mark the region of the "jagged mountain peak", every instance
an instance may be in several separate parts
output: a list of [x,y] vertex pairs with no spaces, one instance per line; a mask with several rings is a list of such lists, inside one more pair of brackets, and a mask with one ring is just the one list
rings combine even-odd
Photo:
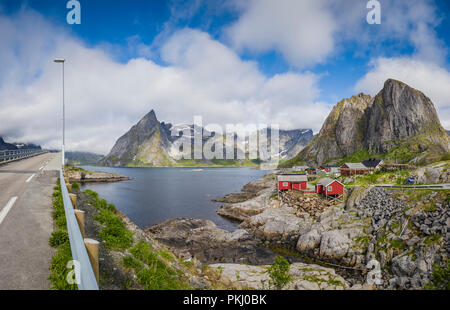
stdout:
[[335,105],[323,125],[317,137],[290,162],[286,163],[287,165],[305,162],[312,164],[321,164],[329,162],[336,162],[341,158],[360,152],[368,154],[386,154],[394,151],[405,161],[431,161],[449,153],[450,140],[441,125],[433,104],[430,99],[421,92],[400,81],[393,79],[389,79],[384,82],[384,87],[374,98],[368,95],[360,94],[344,99]]
[[[187,140],[191,140],[192,146],[195,134],[203,135],[202,140],[203,144],[210,139],[227,144],[223,136],[210,133],[204,128],[199,128],[191,124],[171,124],[158,121],[155,111],[152,110],[147,114],[126,133],[118,139],[108,155],[101,162],[108,166],[146,165],[161,166],[170,166],[176,163],[180,155],[190,150],[181,150],[179,145]],[[294,129],[292,130],[280,130],[279,134],[280,150],[280,154],[283,159],[288,159],[294,156],[307,144],[313,139],[313,133],[311,129]],[[244,153],[246,152],[236,145],[236,151]],[[202,160],[205,164],[212,163],[203,158]],[[270,145],[271,134],[268,135]]]

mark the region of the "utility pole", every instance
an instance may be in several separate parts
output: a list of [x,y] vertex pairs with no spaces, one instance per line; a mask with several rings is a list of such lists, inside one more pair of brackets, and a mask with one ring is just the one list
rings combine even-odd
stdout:
[[62,164],[64,167],[65,163],[65,79],[64,75],[65,75],[64,71],[65,59],[54,59],[54,62],[57,63],[62,63],[62,92],[63,96],[62,100],[63,106],[63,121],[62,140]]

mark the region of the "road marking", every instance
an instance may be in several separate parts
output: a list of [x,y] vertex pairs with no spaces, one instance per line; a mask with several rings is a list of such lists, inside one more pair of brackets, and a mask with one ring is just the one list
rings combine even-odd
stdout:
[[39,171],[43,169],[45,167],[43,166],[39,168]]
[[36,175],[34,174],[30,176],[26,181],[27,183],[31,181],[31,179]]
[[14,204],[18,197],[16,196],[14,197],[12,197],[6,205],[0,212],[0,224],[1,224],[8,213]]

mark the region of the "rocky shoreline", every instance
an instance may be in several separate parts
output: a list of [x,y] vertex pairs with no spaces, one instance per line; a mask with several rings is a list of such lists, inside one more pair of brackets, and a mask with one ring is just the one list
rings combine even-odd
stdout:
[[[277,199],[273,174],[269,174],[244,186],[242,193],[230,194],[219,200],[225,202],[216,213],[241,223],[233,233],[219,229],[210,221],[191,219],[172,219],[149,228],[145,231],[181,257],[194,257],[203,263],[218,267],[229,276],[236,271],[242,274],[239,278],[244,287],[259,288],[266,275],[254,276],[273,262],[273,258],[281,252],[296,268],[302,264],[309,266],[320,264],[320,268],[329,268],[347,283],[341,286],[326,286],[326,289],[374,288],[383,289],[420,289],[429,283],[434,264],[441,264],[447,260],[450,248],[448,227],[450,214],[448,194],[444,191],[435,191],[410,199],[414,193],[376,188],[347,188],[345,202],[332,203],[314,194],[286,194]],[[375,286],[367,284],[367,275],[372,271],[366,265],[374,259],[381,269],[381,283]],[[285,289],[319,288],[314,285],[301,285],[297,284],[288,285]],[[302,277],[297,272],[297,280]]]
[[121,181],[132,180],[129,177],[115,173],[102,172],[92,171],[88,171],[80,168],[70,167],[67,171],[69,182],[87,183],[98,182],[117,182]]

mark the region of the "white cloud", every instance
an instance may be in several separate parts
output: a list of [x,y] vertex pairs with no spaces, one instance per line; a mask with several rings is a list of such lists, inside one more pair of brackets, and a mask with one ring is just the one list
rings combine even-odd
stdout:
[[333,33],[336,29],[337,25],[325,1],[321,0],[307,1],[291,1],[251,0],[244,10],[238,21],[227,30],[227,34],[235,47],[239,50],[246,49],[257,52],[264,52],[272,50],[280,51],[289,62],[299,67],[322,62],[332,52],[334,44]]
[[369,11],[366,7],[367,1],[361,0],[347,0],[343,1],[323,0],[282,0],[278,1],[266,0],[251,0],[243,4],[237,0],[236,7],[240,14],[239,19],[225,31],[225,37],[229,39],[234,48],[240,52],[247,50],[254,53],[263,53],[271,51],[280,52],[289,64],[299,68],[310,67],[324,62],[337,55],[350,44],[357,47],[354,50],[355,55],[377,53],[382,55],[392,52],[391,46],[402,48],[410,46],[424,59],[428,60],[435,59],[444,60],[446,52],[444,45],[437,37],[434,28],[440,21],[436,7],[432,0],[416,1],[412,5],[410,0],[381,1],[381,25],[369,25],[366,21],[366,16]]
[[102,48],[89,48],[76,38],[46,21],[37,13],[25,9],[10,18],[0,14],[0,68],[0,133],[10,140],[40,143],[45,147],[58,148],[61,140],[61,66],[52,62],[55,57],[66,57],[67,149],[107,153],[116,140],[146,113],[154,108],[159,119],[171,122],[192,122],[194,115],[202,115],[205,123],[259,123],[278,122],[282,128],[311,128],[318,130],[329,109],[324,103],[315,102],[320,92],[317,85],[318,77],[311,73],[287,73],[268,78],[259,71],[256,63],[242,60],[229,48],[211,38],[208,34],[193,29],[185,29],[175,33],[161,46],[161,57],[168,65],[162,66],[143,58],[133,59],[124,64],[118,62]]
[[415,59],[409,58],[380,58],[375,60],[371,64],[372,68],[367,74],[358,81],[355,87],[355,91],[362,91],[374,95],[381,90],[386,79],[393,78],[401,81],[421,91],[432,100],[437,110],[441,123],[445,128],[450,129],[450,72],[436,64]]

